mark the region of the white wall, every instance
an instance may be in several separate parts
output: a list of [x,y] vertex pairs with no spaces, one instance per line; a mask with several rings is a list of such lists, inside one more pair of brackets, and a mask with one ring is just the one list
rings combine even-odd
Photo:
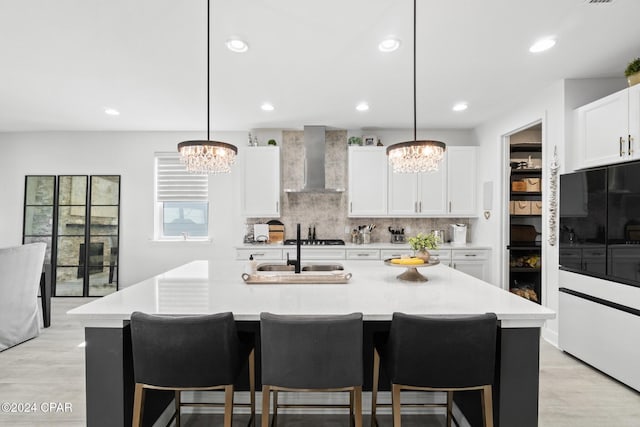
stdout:
[[[233,232],[243,226],[239,217],[238,174],[235,170],[229,175],[211,176],[210,181],[210,222],[212,241],[207,243],[175,242],[165,243],[153,242],[154,194],[154,151],[175,151],[177,143],[183,140],[204,138],[203,132],[44,132],[39,133],[0,133],[0,201],[0,247],[16,245],[21,243],[25,175],[46,174],[56,175],[77,174],[89,175],[108,174],[121,175],[120,287],[124,287],[171,268],[192,260],[208,258],[234,258],[233,246],[237,241]],[[211,137],[242,146],[246,146],[246,132],[241,132],[214,133]]]
[[[483,124],[475,129],[479,149],[479,181],[489,181],[494,183],[494,207],[491,218],[487,220],[481,219],[476,229],[475,240],[496,248],[492,274],[495,284],[506,289],[508,285],[506,277],[508,232],[507,228],[509,191],[508,185],[508,160],[505,137],[538,121],[542,121],[543,163],[543,195],[549,195],[549,166],[552,160],[554,147],[557,147],[561,173],[566,169],[566,165],[573,165],[579,153],[573,137],[573,109],[579,106],[623,88],[624,79],[582,79],[557,81],[526,104],[511,110],[502,116]],[[558,245],[552,246],[548,244],[548,201],[545,196],[543,202],[545,207],[542,217],[543,264],[542,303],[553,310],[558,310]],[[557,318],[547,322],[542,335],[551,342],[557,344],[558,322]]]

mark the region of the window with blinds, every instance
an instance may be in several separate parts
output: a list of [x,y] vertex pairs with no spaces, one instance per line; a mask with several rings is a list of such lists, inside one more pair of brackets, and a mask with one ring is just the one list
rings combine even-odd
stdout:
[[188,239],[194,237],[199,238],[208,237],[208,176],[189,173],[181,162],[178,153],[155,153],[155,199],[157,207],[157,214],[156,231],[159,238],[168,238],[172,239],[179,238]]

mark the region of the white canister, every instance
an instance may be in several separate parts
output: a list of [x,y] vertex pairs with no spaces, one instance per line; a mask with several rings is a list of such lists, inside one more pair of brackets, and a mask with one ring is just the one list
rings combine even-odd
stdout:
[[460,246],[466,244],[467,234],[467,224],[450,224],[451,230],[451,244],[455,246]]

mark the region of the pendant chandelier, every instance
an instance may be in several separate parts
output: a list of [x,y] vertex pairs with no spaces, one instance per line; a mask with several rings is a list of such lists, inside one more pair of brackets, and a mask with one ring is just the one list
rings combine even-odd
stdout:
[[433,171],[437,171],[440,163],[443,159],[446,146],[444,142],[429,140],[417,140],[417,133],[416,92],[416,0],[414,0],[413,5],[413,120],[413,140],[405,142],[398,143],[388,146],[386,151],[394,173],[413,173]]
[[235,163],[238,148],[231,144],[210,139],[210,55],[210,0],[207,0],[207,140],[191,140],[178,143],[178,151],[181,157],[181,162],[185,164],[187,171],[198,174],[208,174],[229,173],[231,170],[231,165]]

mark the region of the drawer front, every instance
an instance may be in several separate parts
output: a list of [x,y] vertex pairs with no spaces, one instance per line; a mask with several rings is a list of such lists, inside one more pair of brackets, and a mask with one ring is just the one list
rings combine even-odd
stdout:
[[435,256],[439,258],[441,262],[446,261],[448,262],[451,258],[451,250],[444,249],[439,249],[437,250],[429,250],[430,255]]
[[364,249],[360,250],[346,250],[346,259],[353,260],[376,260],[380,259],[380,251],[376,249]]
[[[310,260],[345,260],[345,249],[334,249],[312,248],[306,248],[304,246],[301,250],[301,257],[303,262]],[[285,249],[283,253],[284,258],[286,258],[288,252],[290,259],[296,259],[296,251],[295,247],[290,249]]]
[[395,258],[399,258],[404,255],[407,256],[413,256],[413,251],[409,249],[400,249],[394,250],[388,249],[384,249],[382,250],[381,251],[381,259],[386,260],[386,259]]
[[454,249],[452,252],[452,259],[457,260],[465,260],[469,261],[478,260],[484,260],[488,259],[488,250],[461,250]]
[[236,260],[249,260],[251,254],[255,260],[282,260],[283,258],[282,249],[254,248],[247,248],[245,249],[236,249]]

